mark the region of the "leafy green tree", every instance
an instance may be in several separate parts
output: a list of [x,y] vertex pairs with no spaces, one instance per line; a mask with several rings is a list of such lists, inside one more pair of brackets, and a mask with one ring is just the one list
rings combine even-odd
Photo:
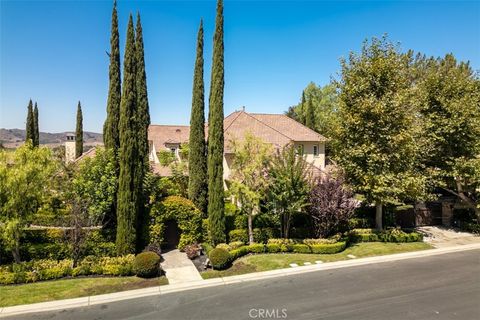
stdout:
[[225,225],[224,202],[223,160],[224,146],[224,131],[223,127],[224,113],[223,106],[224,84],[224,54],[223,31],[223,0],[218,0],[217,5],[216,28],[215,27],[213,57],[211,79],[211,86],[209,100],[208,153],[207,168],[208,166],[208,211],[210,234],[213,243],[216,244],[225,242]]
[[50,148],[32,148],[32,143],[30,138],[24,145],[18,148],[14,152],[0,151],[0,230],[4,245],[12,252],[15,262],[20,262],[20,243],[23,230],[31,220],[32,216],[40,206],[48,193],[48,188],[49,182],[56,168],[56,164],[53,160],[52,154]]
[[111,205],[115,198],[116,186],[116,181],[115,158],[113,150],[97,147],[94,157],[84,159],[80,164],[73,177],[71,182],[74,193],[87,204],[87,212],[92,221],[98,221],[95,223],[101,223],[105,215],[110,209]]
[[118,254],[122,255],[134,252],[136,244],[136,225],[138,216],[139,204],[138,194],[136,191],[136,176],[139,161],[138,154],[137,132],[136,131],[138,127],[134,117],[137,115],[136,80],[135,36],[132,16],[130,14],[127,31],[126,45],[124,57],[123,90],[121,102],[120,117],[120,128],[119,132],[120,138],[119,161],[119,182],[117,196],[117,234],[116,241]]
[[76,158],[80,157],[83,153],[83,117],[80,100],[77,105],[76,126],[76,135],[75,148],[76,146],[75,153],[75,158]]
[[230,185],[229,190],[241,208],[241,212],[247,215],[247,223],[248,227],[249,243],[254,243],[253,232],[253,216],[259,212],[261,199],[263,199],[268,187],[267,172],[268,171],[269,159],[272,153],[272,146],[255,137],[251,134],[247,133],[243,140],[235,140],[231,141],[231,145],[234,155],[233,161],[231,167],[231,173],[229,179]]
[[120,109],[121,99],[121,85],[120,62],[119,36],[118,27],[118,19],[116,5],[116,1],[114,1],[111,23],[110,50],[109,56],[110,60],[109,69],[109,86],[107,102],[107,117],[103,129],[104,147],[112,149],[117,153],[120,145],[119,130]]
[[207,211],[208,189],[207,168],[207,160],[205,134],[205,116],[204,93],[204,86],[203,73],[204,69],[203,50],[203,20],[201,20],[197,38],[197,47],[194,76],[193,85],[192,104],[190,126],[189,146],[190,150],[188,159],[189,165],[189,174],[188,197],[204,215]]
[[340,167],[344,170],[347,182],[353,186],[354,191],[365,196],[367,202],[376,204],[376,227],[382,229],[382,208],[384,204],[401,202],[407,199],[417,199],[425,194],[425,178],[419,174],[417,168],[419,147],[416,140],[419,130],[415,107],[411,100],[411,91],[410,70],[411,56],[399,52],[399,48],[383,37],[382,39],[373,38],[370,44],[365,42],[360,54],[351,53],[348,61],[342,60],[341,78],[338,83],[340,91],[340,123],[336,139],[336,158]]
[[[338,93],[335,84],[328,84],[322,87],[316,85],[315,83],[311,82],[307,86],[302,93],[302,101],[297,105],[290,107],[286,114],[288,116],[295,120],[300,122],[315,130],[328,138],[334,137],[336,128],[338,128]],[[310,116],[311,119],[314,119],[314,123],[312,127],[306,124],[306,115],[308,110],[307,106],[311,101],[314,117]]]
[[85,247],[84,245],[90,231],[89,227],[102,225],[105,220],[106,213],[108,213],[115,198],[116,187],[117,183],[115,158],[113,149],[96,148],[94,157],[84,159],[73,171],[69,180],[70,183],[66,186],[66,197],[68,206],[70,227],[72,231],[68,239],[72,248],[74,268],[83,255]]
[[31,98],[28,105],[27,113],[26,130],[26,137],[25,141],[28,142],[29,140],[32,141],[31,147],[32,145],[33,147],[34,133],[34,123],[33,106]]
[[150,118],[148,98],[146,72],[145,68],[144,49],[143,34],[140,16],[139,12],[137,15],[135,44],[136,56],[136,79],[137,117],[138,135],[137,140],[139,153],[136,174],[136,189],[139,207],[137,221],[137,250],[140,251],[148,242],[148,231],[149,215],[146,209],[145,204],[147,200],[144,196],[143,185],[143,181],[147,173],[150,169],[149,164],[149,153],[148,130],[150,123]]
[[38,113],[38,109],[36,101],[35,104],[33,114],[33,145],[34,147],[38,147],[39,145],[39,130]]
[[480,194],[479,190],[480,182],[480,80],[468,63],[458,62],[452,54],[447,54],[444,58],[430,59],[421,58],[416,60],[416,66],[420,73],[417,83],[416,91],[423,123],[422,164],[433,185],[439,187],[458,197],[464,204],[476,211],[477,216],[480,220]]
[[268,172],[268,181],[269,179],[267,205],[273,214],[279,218],[281,225],[281,234],[283,238],[288,238],[289,234],[291,218],[295,214],[299,212],[308,205],[308,196],[310,189],[310,182],[311,178],[308,169],[308,165],[302,156],[297,155],[297,149],[292,145],[288,145],[277,151],[270,164]]

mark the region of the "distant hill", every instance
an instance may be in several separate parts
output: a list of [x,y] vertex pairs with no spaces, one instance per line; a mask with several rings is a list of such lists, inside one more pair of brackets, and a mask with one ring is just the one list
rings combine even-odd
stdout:
[[[25,141],[26,131],[22,129],[8,129],[0,128],[0,141],[5,148],[15,148],[21,145]],[[66,136],[67,132],[57,133],[52,133],[40,132],[40,144],[47,145],[52,147],[65,144]],[[91,145],[99,145],[103,144],[103,135],[98,133],[90,132],[84,132],[84,145],[88,146]]]

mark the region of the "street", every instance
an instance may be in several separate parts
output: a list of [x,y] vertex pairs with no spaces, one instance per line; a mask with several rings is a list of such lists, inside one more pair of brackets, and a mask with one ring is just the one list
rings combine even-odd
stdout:
[[466,251],[413,259],[295,275],[259,281],[220,286],[136,299],[82,308],[16,316],[7,319],[67,319],[71,320],[86,319],[220,319],[224,320],[243,319],[393,319],[480,319],[480,250]]

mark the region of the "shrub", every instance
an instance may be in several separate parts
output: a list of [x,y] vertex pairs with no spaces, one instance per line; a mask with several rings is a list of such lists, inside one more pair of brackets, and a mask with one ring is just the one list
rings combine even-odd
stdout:
[[184,247],[184,251],[189,259],[193,260],[194,259],[200,255],[200,246],[197,244],[191,244],[193,245],[188,245]]
[[324,238],[339,231],[348,224],[349,219],[353,217],[354,210],[357,206],[357,202],[354,198],[353,192],[345,187],[345,182],[343,176],[335,177],[328,173],[316,179],[309,195],[309,203],[308,212],[312,218],[315,231],[315,237]]
[[160,262],[160,257],[156,253],[152,252],[142,252],[135,257],[134,265],[133,266],[134,272],[138,277],[147,278],[155,277],[159,274],[160,266],[159,268]]
[[266,245],[266,249],[268,253],[276,253],[281,252],[281,245],[279,244],[273,243],[269,243]]
[[28,260],[49,259],[60,260],[65,259],[71,256],[72,252],[68,245],[64,243],[26,243],[21,246],[20,252],[21,256],[24,260]]
[[230,242],[233,242],[240,241],[244,243],[247,243],[248,241],[248,234],[246,230],[244,229],[234,229],[229,232],[229,238]]
[[221,248],[226,250],[229,251],[231,250],[231,248],[228,244],[224,243],[220,243],[215,247],[217,248]]
[[206,242],[202,243],[201,245],[206,255],[209,255],[210,251],[214,249],[212,245],[210,243]]
[[243,246],[229,252],[230,254],[231,261],[235,260],[249,253],[249,247],[247,246]]
[[476,234],[480,234],[480,223],[476,223],[472,222],[470,223],[463,223],[462,227],[465,231],[470,232]]
[[[253,230],[253,234],[254,242],[259,243],[267,243],[267,241],[271,238],[273,238],[278,237],[279,231],[273,228],[267,228],[259,229],[261,228],[256,228]],[[247,235],[247,239],[248,241],[248,237]]]
[[230,255],[228,251],[222,248],[216,248],[212,250],[211,250],[209,254],[209,258],[213,268],[216,269],[222,269],[228,266],[229,263],[231,259],[230,260]]
[[248,245],[248,248],[250,252],[255,253],[261,253],[265,252],[265,248],[264,244],[256,243],[255,243]]
[[235,242],[231,242],[228,244],[230,248],[230,250],[237,249],[245,245],[245,243],[240,241],[233,241]]
[[346,242],[342,241],[332,244],[315,244],[310,246],[312,253],[317,254],[332,254],[337,253],[343,251],[346,247]]
[[285,245],[290,244],[294,244],[295,242],[295,240],[291,239],[277,238],[273,238],[268,240],[267,244],[276,244],[280,245],[285,244]]
[[302,242],[307,245],[324,244],[332,244],[338,242],[338,241],[340,237],[339,236],[335,236],[327,239],[320,238],[322,239],[304,239]]
[[292,251],[295,253],[310,253],[312,252],[310,246],[306,244],[293,244],[292,247]]
[[351,229],[360,228],[370,228],[374,226],[374,222],[372,219],[366,218],[350,218],[348,222],[348,227],[351,231]]

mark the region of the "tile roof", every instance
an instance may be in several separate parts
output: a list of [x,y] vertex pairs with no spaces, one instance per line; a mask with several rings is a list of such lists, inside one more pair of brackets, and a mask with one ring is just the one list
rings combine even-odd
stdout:
[[148,139],[153,141],[154,144],[157,151],[159,151],[166,148],[165,144],[179,144],[187,142],[189,140],[190,126],[172,125],[150,125],[148,131]]
[[[236,111],[224,118],[224,133],[226,144],[226,152],[229,152],[228,141],[235,139],[242,139],[246,133],[250,133],[261,139],[278,147],[283,146],[293,141],[326,141],[325,137],[283,114],[271,114],[249,113],[242,111]],[[190,126],[168,125],[150,125],[148,135],[155,145],[157,151],[166,148],[165,144],[174,143],[182,144],[189,141]],[[208,129],[206,125],[206,136]]]

